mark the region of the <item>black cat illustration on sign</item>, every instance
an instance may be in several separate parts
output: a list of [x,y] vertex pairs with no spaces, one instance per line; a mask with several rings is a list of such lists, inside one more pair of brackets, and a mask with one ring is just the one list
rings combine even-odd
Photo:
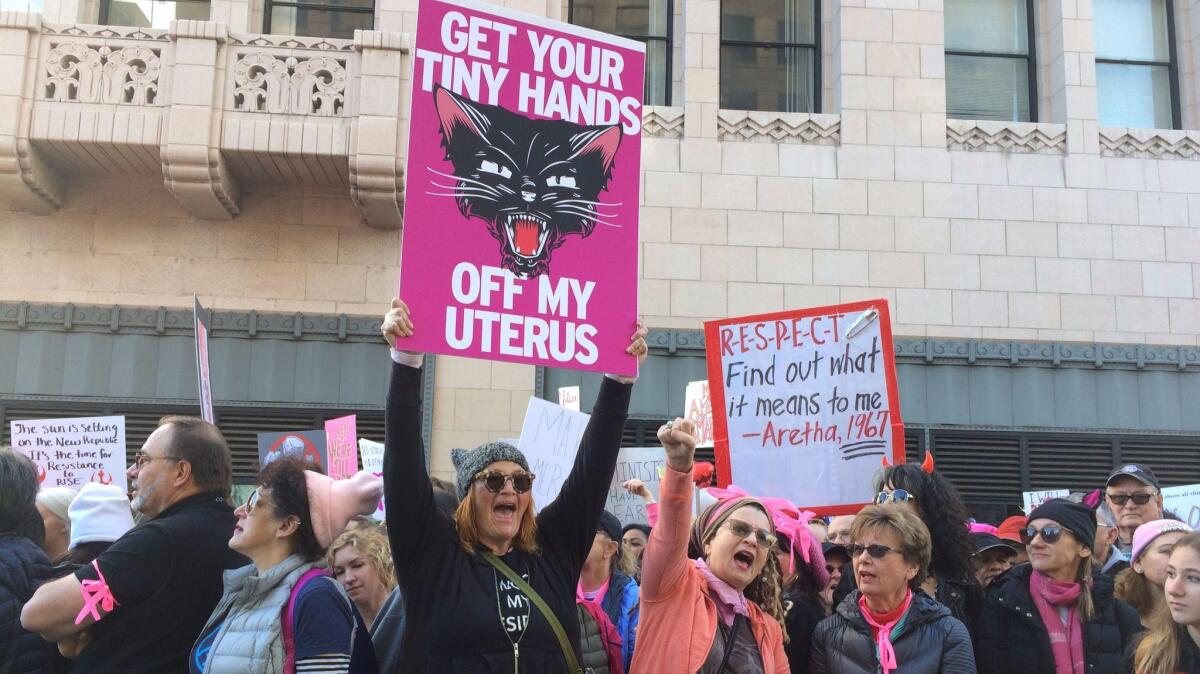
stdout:
[[[474,102],[437,85],[433,93],[446,158],[454,166],[452,175],[429,168],[436,176],[430,185],[442,191],[428,193],[454,198],[462,216],[486,221],[490,235],[500,243],[500,266],[525,279],[549,273],[551,254],[570,236],[589,237],[597,225],[620,226],[598,208],[620,204],[599,202],[600,192],[605,189],[610,179],[622,132],[619,125],[587,126],[560,120],[534,120],[501,107]],[[440,179],[456,181],[453,185],[439,184]]]

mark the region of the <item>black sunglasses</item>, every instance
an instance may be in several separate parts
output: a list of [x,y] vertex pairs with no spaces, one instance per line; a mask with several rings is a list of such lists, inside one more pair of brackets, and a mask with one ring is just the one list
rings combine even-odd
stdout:
[[1116,506],[1125,506],[1131,499],[1137,506],[1146,505],[1155,494],[1149,493],[1119,494],[1108,493],[1107,496]]
[[866,546],[859,544],[853,544],[847,547],[852,559],[857,558],[865,551],[872,557],[876,559],[883,559],[887,554],[899,551],[888,546],[880,544],[874,544]]
[[1043,541],[1048,544],[1054,544],[1060,539],[1065,530],[1062,527],[1051,525],[1039,530],[1032,526],[1028,526],[1019,532],[1019,537],[1024,545],[1028,545],[1040,534]]
[[897,489],[890,491],[880,491],[875,498],[875,505],[883,505],[890,502],[896,504],[901,504],[917,499],[914,495],[903,489]]
[[506,482],[511,481],[514,491],[520,495],[529,491],[535,478],[535,474],[522,471],[518,471],[508,475],[498,471],[482,471],[476,475],[475,479],[482,479],[485,487],[492,493],[498,493],[503,490]]

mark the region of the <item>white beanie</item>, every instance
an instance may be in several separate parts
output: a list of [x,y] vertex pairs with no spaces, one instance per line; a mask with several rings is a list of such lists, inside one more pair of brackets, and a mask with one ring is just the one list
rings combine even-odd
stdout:
[[37,494],[36,502],[41,505],[59,519],[69,523],[68,508],[78,492],[74,489],[69,487],[51,487],[40,490]]
[[122,489],[114,485],[104,485],[97,483],[88,483],[83,486],[69,508],[72,525],[69,549],[74,549],[80,544],[92,542],[114,542],[134,526],[129,500]]

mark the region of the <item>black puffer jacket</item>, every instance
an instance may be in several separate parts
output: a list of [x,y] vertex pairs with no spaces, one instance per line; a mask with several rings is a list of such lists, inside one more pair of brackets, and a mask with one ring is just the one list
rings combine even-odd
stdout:
[[[970,638],[964,625],[950,614],[948,609],[922,592],[916,591],[904,624],[899,633],[892,641],[899,667],[896,674],[976,674],[976,667]],[[875,674],[880,670],[870,626],[862,616],[858,603],[860,593],[856,590],[843,600],[834,614],[819,624],[813,636],[809,674]],[[1011,670],[1015,674],[1023,670]]]
[[[934,599],[941,603],[950,610],[952,616],[964,623],[973,638],[975,633],[975,624],[984,602],[984,591],[973,577],[960,579],[944,578],[938,575]],[[855,575],[851,564],[847,564],[847,568],[843,570],[842,577],[834,591],[833,598],[835,605],[840,605],[849,594],[857,589]]]
[[[976,648],[980,674],[1055,674],[1055,665],[1048,633],[1033,600],[1029,587],[1032,567],[1024,565],[1011,569],[1005,577],[993,583],[978,622]],[[1116,674],[1121,671],[1122,655],[1142,629],[1136,610],[1113,597],[1113,580],[1105,576],[1094,576],[1092,594],[1095,612],[1092,620],[1084,625],[1083,635],[1087,674]]]
[[44,552],[29,540],[11,533],[0,534],[0,674],[32,674],[46,671],[51,651],[54,645],[23,629],[20,622],[21,610],[40,584],[51,575],[51,565]]

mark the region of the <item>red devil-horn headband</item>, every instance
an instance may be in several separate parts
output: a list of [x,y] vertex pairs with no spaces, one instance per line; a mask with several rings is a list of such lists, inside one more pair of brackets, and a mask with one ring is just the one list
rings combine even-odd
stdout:
[[[927,474],[932,474],[935,469],[935,462],[932,453],[927,451],[925,455],[925,459],[921,465],[921,470]],[[882,460],[882,465],[886,468],[892,466],[885,455]]]

